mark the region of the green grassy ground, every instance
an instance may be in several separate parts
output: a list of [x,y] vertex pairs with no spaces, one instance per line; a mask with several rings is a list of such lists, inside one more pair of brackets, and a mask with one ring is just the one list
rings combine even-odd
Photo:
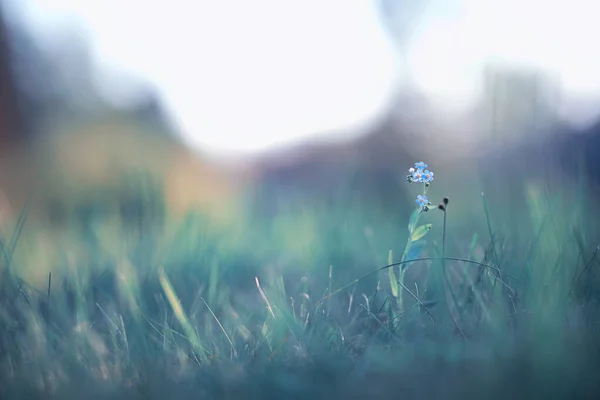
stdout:
[[[18,252],[34,251],[35,243],[19,242],[31,225],[25,212],[10,236],[2,239],[0,286],[0,398],[140,398],[390,398],[582,398],[600,393],[600,329],[599,232],[600,210],[584,178],[563,183],[518,181],[524,196],[518,210],[504,198],[488,198],[474,182],[445,193],[436,193],[435,181],[429,189],[434,209],[408,221],[414,209],[399,209],[393,216],[367,204],[324,205],[316,202],[294,206],[273,218],[245,216],[235,228],[217,229],[196,213],[180,223],[165,221],[176,234],[166,237],[147,228],[99,240],[93,228],[72,225],[77,237],[85,246],[85,253],[75,260],[67,255],[56,263],[56,271],[70,271],[65,279],[49,276],[47,289],[34,288],[16,275]],[[444,195],[450,198],[444,230],[444,213],[434,207]],[[427,279],[408,281],[418,268],[429,271]],[[420,185],[408,187],[410,196],[420,194]]]

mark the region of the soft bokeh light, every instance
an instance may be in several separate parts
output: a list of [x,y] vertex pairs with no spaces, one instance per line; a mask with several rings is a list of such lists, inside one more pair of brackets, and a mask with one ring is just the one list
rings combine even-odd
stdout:
[[[159,89],[190,143],[205,150],[253,151],[291,142],[306,135],[347,128],[365,122],[378,114],[393,89],[396,72],[394,52],[379,23],[373,2],[319,1],[305,1],[292,4],[266,0],[251,2],[192,2],[182,1],[170,2],[167,13],[163,2],[141,2],[91,1],[83,3],[65,0],[48,1],[38,0],[30,10],[33,19],[40,27],[45,19],[47,31],[67,10],[83,21],[91,34],[97,56],[104,66],[121,69],[138,75],[154,83]],[[113,88],[104,88],[113,95]]]
[[471,107],[481,94],[482,70],[491,62],[538,69],[559,76],[564,92],[557,111],[574,123],[585,123],[596,117],[596,104],[600,104],[600,60],[591,49],[591,39],[600,36],[600,27],[594,23],[594,4],[587,0],[544,2],[537,0],[499,2],[491,0],[427,0],[427,6],[402,23],[410,23],[406,40],[396,47],[384,26],[376,1],[347,2],[343,0],[288,2],[265,0],[251,2],[229,1],[164,2],[117,1],[28,0],[26,9],[28,20],[42,39],[49,38],[56,27],[69,21],[84,25],[88,32],[104,79],[100,85],[104,94],[117,102],[135,95],[120,79],[107,79],[117,70],[153,84],[158,88],[186,140],[193,146],[205,151],[222,153],[257,152],[309,138],[325,138],[333,132],[359,130],[385,112],[400,84],[409,80],[439,107],[449,111],[460,111]]

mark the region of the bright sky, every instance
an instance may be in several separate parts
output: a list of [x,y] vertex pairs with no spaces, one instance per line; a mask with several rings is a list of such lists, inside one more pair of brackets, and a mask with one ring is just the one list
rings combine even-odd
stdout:
[[421,23],[414,32],[415,40],[411,43],[410,60],[413,77],[430,95],[440,95],[448,100],[464,102],[471,102],[476,95],[479,73],[485,62],[495,61],[527,67],[537,67],[554,75],[558,74],[568,96],[600,95],[600,53],[594,50],[596,39],[600,37],[600,26],[596,21],[600,6],[593,0],[501,0],[455,0],[456,8],[443,7],[445,0],[429,0],[430,6]]
[[[220,152],[253,152],[292,142],[325,132],[367,123],[383,111],[395,87],[406,76],[399,61],[398,52],[384,31],[373,0],[305,0],[297,1],[263,0],[246,1],[220,0],[123,1],[111,0],[28,0],[31,18],[43,34],[48,34],[56,23],[67,14],[85,23],[92,36],[97,56],[107,67],[118,68],[152,81],[160,89],[184,136],[191,144],[205,150]],[[559,74],[568,96],[590,96],[600,94],[600,54],[592,50],[595,38],[600,38],[600,26],[595,20],[600,7],[591,0],[422,0],[429,2],[413,32],[406,52],[412,78],[420,88],[443,104],[458,110],[476,100],[482,65],[492,59],[523,65],[538,66]]]

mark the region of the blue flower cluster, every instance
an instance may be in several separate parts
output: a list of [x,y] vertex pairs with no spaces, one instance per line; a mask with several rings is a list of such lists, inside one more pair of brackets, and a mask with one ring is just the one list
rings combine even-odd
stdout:
[[414,167],[409,169],[410,176],[412,182],[417,182],[422,183],[420,182],[428,183],[434,180],[434,173],[426,169],[428,165],[421,161],[416,163]]

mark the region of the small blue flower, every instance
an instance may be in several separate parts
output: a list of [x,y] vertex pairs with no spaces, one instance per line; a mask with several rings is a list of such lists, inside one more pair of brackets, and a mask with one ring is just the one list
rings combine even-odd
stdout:
[[423,182],[423,178],[424,176],[423,171],[419,169],[414,172],[413,171],[412,178],[413,182]]
[[429,203],[429,202],[426,196],[420,195],[418,195],[416,199],[416,203],[420,206],[423,207],[428,205]]
[[419,170],[423,170],[427,168],[427,164],[423,163],[425,162],[420,161],[420,162],[415,163],[415,169]]
[[434,180],[434,174],[432,171],[426,170],[422,172],[422,181],[425,182],[430,182]]

